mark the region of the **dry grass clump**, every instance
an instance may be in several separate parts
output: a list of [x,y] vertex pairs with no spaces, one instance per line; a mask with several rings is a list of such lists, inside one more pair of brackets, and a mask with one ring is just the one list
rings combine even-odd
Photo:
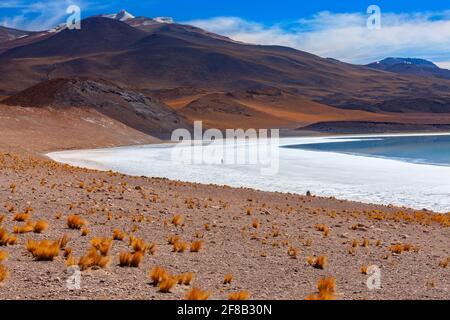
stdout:
[[134,253],[126,252],[121,252],[119,255],[119,265],[122,267],[131,267],[138,268],[144,257],[144,253],[140,251],[138,251]]
[[184,242],[180,241],[178,241],[173,244],[173,252],[182,253],[186,251],[188,247],[188,244]]
[[26,213],[18,213],[13,216],[13,221],[22,222],[24,222],[30,219],[30,214]]
[[0,265],[0,283],[4,282],[7,278],[9,274],[9,273],[6,267],[1,264]]
[[250,296],[250,293],[247,291],[238,291],[240,292],[230,293],[228,296],[228,300],[238,301],[239,300],[248,300]]
[[85,236],[89,235],[90,231],[88,228],[84,227],[81,229],[81,236],[85,237]]
[[4,251],[0,251],[0,263],[6,260],[8,256],[8,253]]
[[362,274],[367,275],[368,269],[368,267],[364,265],[362,267],[361,265],[360,271]]
[[28,240],[26,244],[27,251],[31,253],[36,260],[41,261],[53,261],[55,257],[59,256],[59,241],[51,241],[47,240],[39,241]]
[[80,258],[78,264],[81,270],[86,270],[94,268],[105,268],[110,262],[110,257],[99,254],[96,248],[95,247],[91,247],[85,255]]
[[48,229],[49,225],[45,220],[38,220],[35,224],[33,230],[34,233],[41,233],[47,229]]
[[86,225],[86,221],[82,218],[80,216],[74,215],[70,215],[67,220],[67,224],[70,229],[75,229],[79,230],[84,226]]
[[9,235],[5,229],[1,229],[0,227],[0,246],[13,245],[17,243],[17,237],[13,235]]
[[199,252],[203,247],[203,241],[199,240],[197,241],[195,241],[190,244],[190,252]]
[[322,255],[315,258],[310,256],[307,259],[308,264],[312,266],[317,269],[324,269],[327,263],[327,257]]
[[224,279],[223,284],[228,285],[226,284],[231,284],[231,283],[233,279],[233,275],[231,274],[226,274],[224,277]]
[[113,238],[114,240],[123,241],[125,239],[126,235],[127,234],[123,232],[118,229],[114,229],[113,232]]
[[258,219],[253,219],[252,223],[252,227],[256,229],[258,229],[260,225],[260,223]]
[[130,236],[130,245],[134,251],[135,252],[139,252],[146,253],[147,251],[151,254],[153,255],[156,251],[156,244],[152,243],[150,244],[146,243],[143,239],[137,238],[133,236]]
[[27,221],[25,225],[19,226],[14,226],[13,229],[13,233],[17,234],[21,234],[33,232],[34,228],[33,222],[29,221]]
[[192,281],[193,277],[193,273],[191,272],[187,272],[189,273],[184,273],[177,276],[177,281],[179,285],[183,284],[184,285],[190,285]]
[[182,215],[180,215],[178,214],[173,217],[171,221],[173,225],[178,226],[182,225],[184,219],[183,219]]
[[168,239],[168,244],[173,245],[177,242],[179,242],[181,239],[179,235],[172,235],[174,236],[170,236]]
[[355,239],[352,241],[351,247],[352,245],[352,248],[357,248],[359,245],[359,241]]
[[299,251],[298,249],[294,247],[290,247],[288,250],[288,254],[291,258],[296,259],[297,259],[298,253],[299,255]]
[[170,276],[166,277],[168,278],[162,280],[159,284],[160,292],[165,293],[170,293],[171,289],[178,283],[178,279]]
[[[450,262],[450,257],[447,257],[449,258],[443,260],[439,262],[439,266],[443,268],[447,268]],[[1,258],[0,260],[1,262]]]
[[65,234],[59,239],[59,246],[61,250],[65,249],[68,242],[69,242],[70,238]]
[[112,244],[112,239],[106,238],[93,238],[91,241],[91,243],[92,247],[99,251],[102,256],[106,256],[111,248]]
[[161,267],[157,266],[156,266],[149,272],[149,276],[152,281],[152,284],[155,286],[159,285],[162,281],[167,279],[169,276],[169,275],[165,269]]
[[188,300],[206,300],[209,298],[210,294],[209,292],[203,291],[201,289],[197,288],[193,288],[186,294],[185,299]]
[[401,254],[404,252],[417,251],[420,249],[410,244],[397,244],[389,247],[389,251],[396,254]]
[[334,277],[330,277],[328,278],[324,278],[319,280],[317,284],[318,293],[310,295],[306,297],[306,300],[334,300],[335,298],[336,286],[336,282]]
[[364,248],[368,248],[370,245],[370,243],[368,239],[364,239],[362,245]]

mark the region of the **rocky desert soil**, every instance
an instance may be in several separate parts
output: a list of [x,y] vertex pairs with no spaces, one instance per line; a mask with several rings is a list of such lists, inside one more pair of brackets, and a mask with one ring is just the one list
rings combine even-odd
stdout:
[[[9,275],[0,283],[0,299],[184,299],[191,288],[196,287],[209,293],[209,299],[227,299],[230,293],[247,291],[250,299],[304,299],[309,295],[317,293],[317,283],[321,278],[335,278],[336,288],[331,298],[340,299],[448,299],[450,295],[449,259],[450,215],[385,206],[371,205],[313,196],[262,192],[246,189],[235,189],[224,186],[201,185],[158,179],[127,176],[111,172],[101,172],[71,167],[27,154],[16,154],[3,150],[0,155],[0,197],[3,237],[17,237],[16,244],[0,246],[0,251],[9,256],[0,263]],[[109,238],[112,246],[103,251],[106,264],[81,271],[81,289],[68,290],[66,281],[72,275],[66,265],[76,264],[90,249],[93,238]],[[173,277],[192,272],[193,278],[189,285],[174,285],[167,294],[152,283],[148,273],[158,265]],[[64,250],[56,250],[58,255],[51,261],[42,261],[27,241],[57,241],[65,235],[69,238],[66,248],[69,256],[64,258]],[[142,240],[149,246],[137,267],[119,267],[120,252],[133,253],[129,238]],[[369,290],[366,283],[371,275],[365,274],[366,268],[373,265],[380,269],[381,289]],[[87,223],[79,229],[68,228],[68,218],[74,214]],[[40,233],[32,232],[39,220],[44,220],[49,226]],[[111,239],[116,228],[125,234],[123,241]],[[199,252],[190,252],[191,244],[199,240],[203,244]],[[224,285],[224,276],[233,275],[231,283]],[[176,245],[169,244],[169,238],[178,235]]]

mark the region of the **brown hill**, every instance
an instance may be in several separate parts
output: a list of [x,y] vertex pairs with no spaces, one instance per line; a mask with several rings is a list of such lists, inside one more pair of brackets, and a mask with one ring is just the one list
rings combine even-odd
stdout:
[[171,24],[155,24],[139,29],[121,21],[105,18],[90,18],[83,21],[82,30],[65,30],[43,40],[9,50],[0,55],[0,94],[10,94],[42,81],[62,77],[100,77],[140,90],[192,87],[212,91],[251,90],[272,87],[279,88],[321,103],[341,108],[367,110],[375,112],[386,111],[388,106],[399,101],[407,101],[401,111],[406,112],[428,111],[435,108],[437,100],[442,108],[448,108],[450,97],[450,81],[446,80],[394,74],[323,58],[293,49],[276,46],[260,46],[237,43],[194,27]]
[[174,129],[182,127],[189,127],[189,121],[161,102],[137,92],[126,90],[106,81],[75,78],[77,79],[56,79],[44,82],[23,91],[6,99],[2,103],[8,105],[38,108],[49,107],[59,110],[63,109],[84,108],[94,109],[108,117],[124,124],[129,127],[147,134],[161,138],[168,138]]

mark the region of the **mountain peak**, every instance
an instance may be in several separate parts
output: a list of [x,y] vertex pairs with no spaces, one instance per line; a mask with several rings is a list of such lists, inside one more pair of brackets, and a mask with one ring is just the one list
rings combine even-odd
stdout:
[[135,17],[135,16],[123,9],[117,13],[113,14],[101,15],[101,17],[104,17],[113,19],[121,21],[125,21],[136,18]]
[[436,69],[440,68],[437,65],[430,61],[424,59],[416,58],[410,58],[392,57],[388,57],[376,63],[380,65],[390,66],[402,64],[405,65],[413,65],[423,67],[436,68]]

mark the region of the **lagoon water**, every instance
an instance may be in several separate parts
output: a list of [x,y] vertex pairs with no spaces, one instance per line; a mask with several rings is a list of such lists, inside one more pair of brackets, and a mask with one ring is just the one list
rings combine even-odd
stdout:
[[[393,135],[385,136],[291,138],[280,138],[270,157],[263,153],[263,164],[237,164],[224,161],[222,154],[220,161],[184,161],[179,152],[174,153],[174,144],[164,144],[89,150],[75,150],[49,153],[49,157],[57,161],[73,165],[102,170],[112,170],[132,175],[156,177],[163,177],[176,180],[254,188],[259,190],[289,192],[303,194],[307,191],[323,196],[333,196],[344,199],[366,202],[404,206],[420,209],[425,208],[441,212],[450,212],[450,135]],[[225,143],[214,151],[261,151],[261,141],[254,140],[248,144],[230,145]],[[203,159],[205,152],[204,146],[189,146],[178,147],[184,154],[188,154],[197,159]],[[263,173],[271,164],[274,174]]]

